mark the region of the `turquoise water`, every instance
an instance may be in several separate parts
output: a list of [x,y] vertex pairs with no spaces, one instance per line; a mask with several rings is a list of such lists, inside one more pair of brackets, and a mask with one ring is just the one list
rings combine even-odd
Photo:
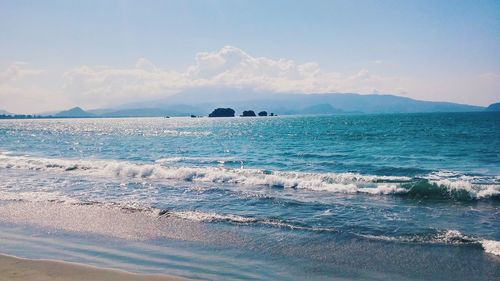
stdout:
[[[199,275],[187,277],[243,279],[327,279],[331,278],[397,280],[405,279],[492,280],[500,275],[500,113],[434,113],[418,114],[271,117],[267,118],[168,118],[21,120],[0,120],[0,200],[7,202],[46,202],[69,205],[81,204],[148,211],[159,217],[203,225],[213,233],[238,233],[238,238],[229,242],[199,239],[190,246],[181,246],[195,253],[216,247],[217,255],[231,261],[244,256],[255,263],[268,265],[262,272],[281,272],[275,275],[245,275],[252,269],[228,265],[210,269],[215,272],[239,271],[231,276],[204,273],[203,269],[191,269]],[[135,271],[180,270],[175,266],[150,266]],[[174,243],[175,239],[163,239],[163,243]]]

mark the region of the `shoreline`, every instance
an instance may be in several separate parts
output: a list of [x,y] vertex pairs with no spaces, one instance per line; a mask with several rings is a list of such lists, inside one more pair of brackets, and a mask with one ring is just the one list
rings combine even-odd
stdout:
[[0,253],[0,281],[5,281],[9,280],[14,281],[20,280],[33,281],[56,281],[60,280],[75,281],[102,281],[176,281],[189,280],[184,278],[169,275],[157,274],[137,274],[115,269],[101,268],[83,264],[56,260],[32,259],[27,259]]

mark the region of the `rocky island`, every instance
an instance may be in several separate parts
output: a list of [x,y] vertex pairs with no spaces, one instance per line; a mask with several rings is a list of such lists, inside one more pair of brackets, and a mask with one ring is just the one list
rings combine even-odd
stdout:
[[243,114],[239,116],[244,117],[255,117],[256,115],[254,111],[252,110],[247,110],[242,112],[244,113]]
[[218,108],[213,111],[213,112],[209,114],[209,117],[233,117],[235,116],[235,112],[233,109],[229,108]]

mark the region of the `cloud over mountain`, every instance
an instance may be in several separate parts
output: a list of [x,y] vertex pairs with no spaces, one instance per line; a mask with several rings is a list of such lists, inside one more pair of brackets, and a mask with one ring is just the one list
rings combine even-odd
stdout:
[[161,68],[144,58],[140,58],[134,67],[126,68],[119,68],[104,66],[83,66],[72,69],[64,74],[66,81],[64,89],[79,104],[88,105],[91,100],[94,104],[97,99],[99,103],[92,106],[106,106],[112,103],[127,102],[137,98],[150,99],[167,96],[191,88],[220,86],[242,88],[250,88],[276,92],[298,92],[303,93],[326,92],[353,92],[370,93],[375,90],[387,92],[399,91],[401,79],[374,75],[365,70],[350,74],[323,71],[317,62],[308,62],[300,64],[288,59],[274,59],[263,57],[255,57],[238,48],[230,46],[226,46],[217,51],[211,52],[201,52],[196,55],[194,64],[190,66],[184,71],[178,71]]
[[[256,91],[280,93],[322,93],[345,92],[366,94],[379,93],[388,93],[429,100],[436,100],[432,97],[440,96],[440,100],[451,100],[460,93],[465,97],[490,97],[500,85],[500,75],[493,73],[489,73],[468,77],[448,79],[444,76],[440,80],[430,83],[411,77],[398,77],[385,75],[362,68],[357,71],[346,73],[322,69],[319,62],[314,61],[299,63],[290,59],[254,56],[238,48],[231,46],[225,46],[218,50],[210,52],[199,52],[195,56],[192,64],[182,70],[159,66],[145,58],[139,58],[134,65],[123,67],[96,65],[82,65],[57,72],[36,68],[26,63],[18,62],[12,64],[0,71],[0,106],[11,111],[30,113],[51,110],[78,105],[88,108],[110,107],[135,102],[161,99],[190,89],[223,88],[250,89]],[[475,96],[463,94],[475,92]]]

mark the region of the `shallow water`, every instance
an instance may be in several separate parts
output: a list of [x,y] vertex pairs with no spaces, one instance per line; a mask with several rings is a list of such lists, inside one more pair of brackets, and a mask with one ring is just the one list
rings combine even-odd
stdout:
[[[195,253],[209,249],[229,262],[245,256],[247,264],[267,264],[259,275],[247,276],[252,269],[235,267],[229,263],[207,270],[194,270],[190,277],[244,279],[331,279],[395,279],[490,280],[499,277],[500,250],[500,113],[436,113],[430,114],[312,116],[213,119],[168,118],[13,120],[0,120],[0,197],[4,223],[17,225],[34,224],[18,213],[14,203],[51,204],[79,213],[77,206],[88,206],[93,209],[110,208],[120,214],[132,210],[148,213],[160,231],[151,237],[139,228],[131,236],[110,238],[129,241],[147,237],[139,243],[169,245],[181,240],[191,244],[177,247]],[[208,229],[194,239],[170,235],[162,226],[172,221],[200,225]],[[68,237],[77,233],[108,236],[105,225],[91,229],[67,228],[63,224],[52,227],[68,231]],[[138,271],[161,271],[162,265],[127,268],[127,258],[122,259],[126,269]],[[52,224],[48,219],[37,227],[50,230]],[[231,234],[230,244],[216,237],[227,237],[220,232]],[[130,251],[147,256],[148,252],[138,247]],[[180,270],[174,265],[162,267],[170,272]],[[81,243],[93,244],[93,238],[84,238]],[[232,276],[216,275],[232,271]],[[194,257],[188,264],[197,265]]]

